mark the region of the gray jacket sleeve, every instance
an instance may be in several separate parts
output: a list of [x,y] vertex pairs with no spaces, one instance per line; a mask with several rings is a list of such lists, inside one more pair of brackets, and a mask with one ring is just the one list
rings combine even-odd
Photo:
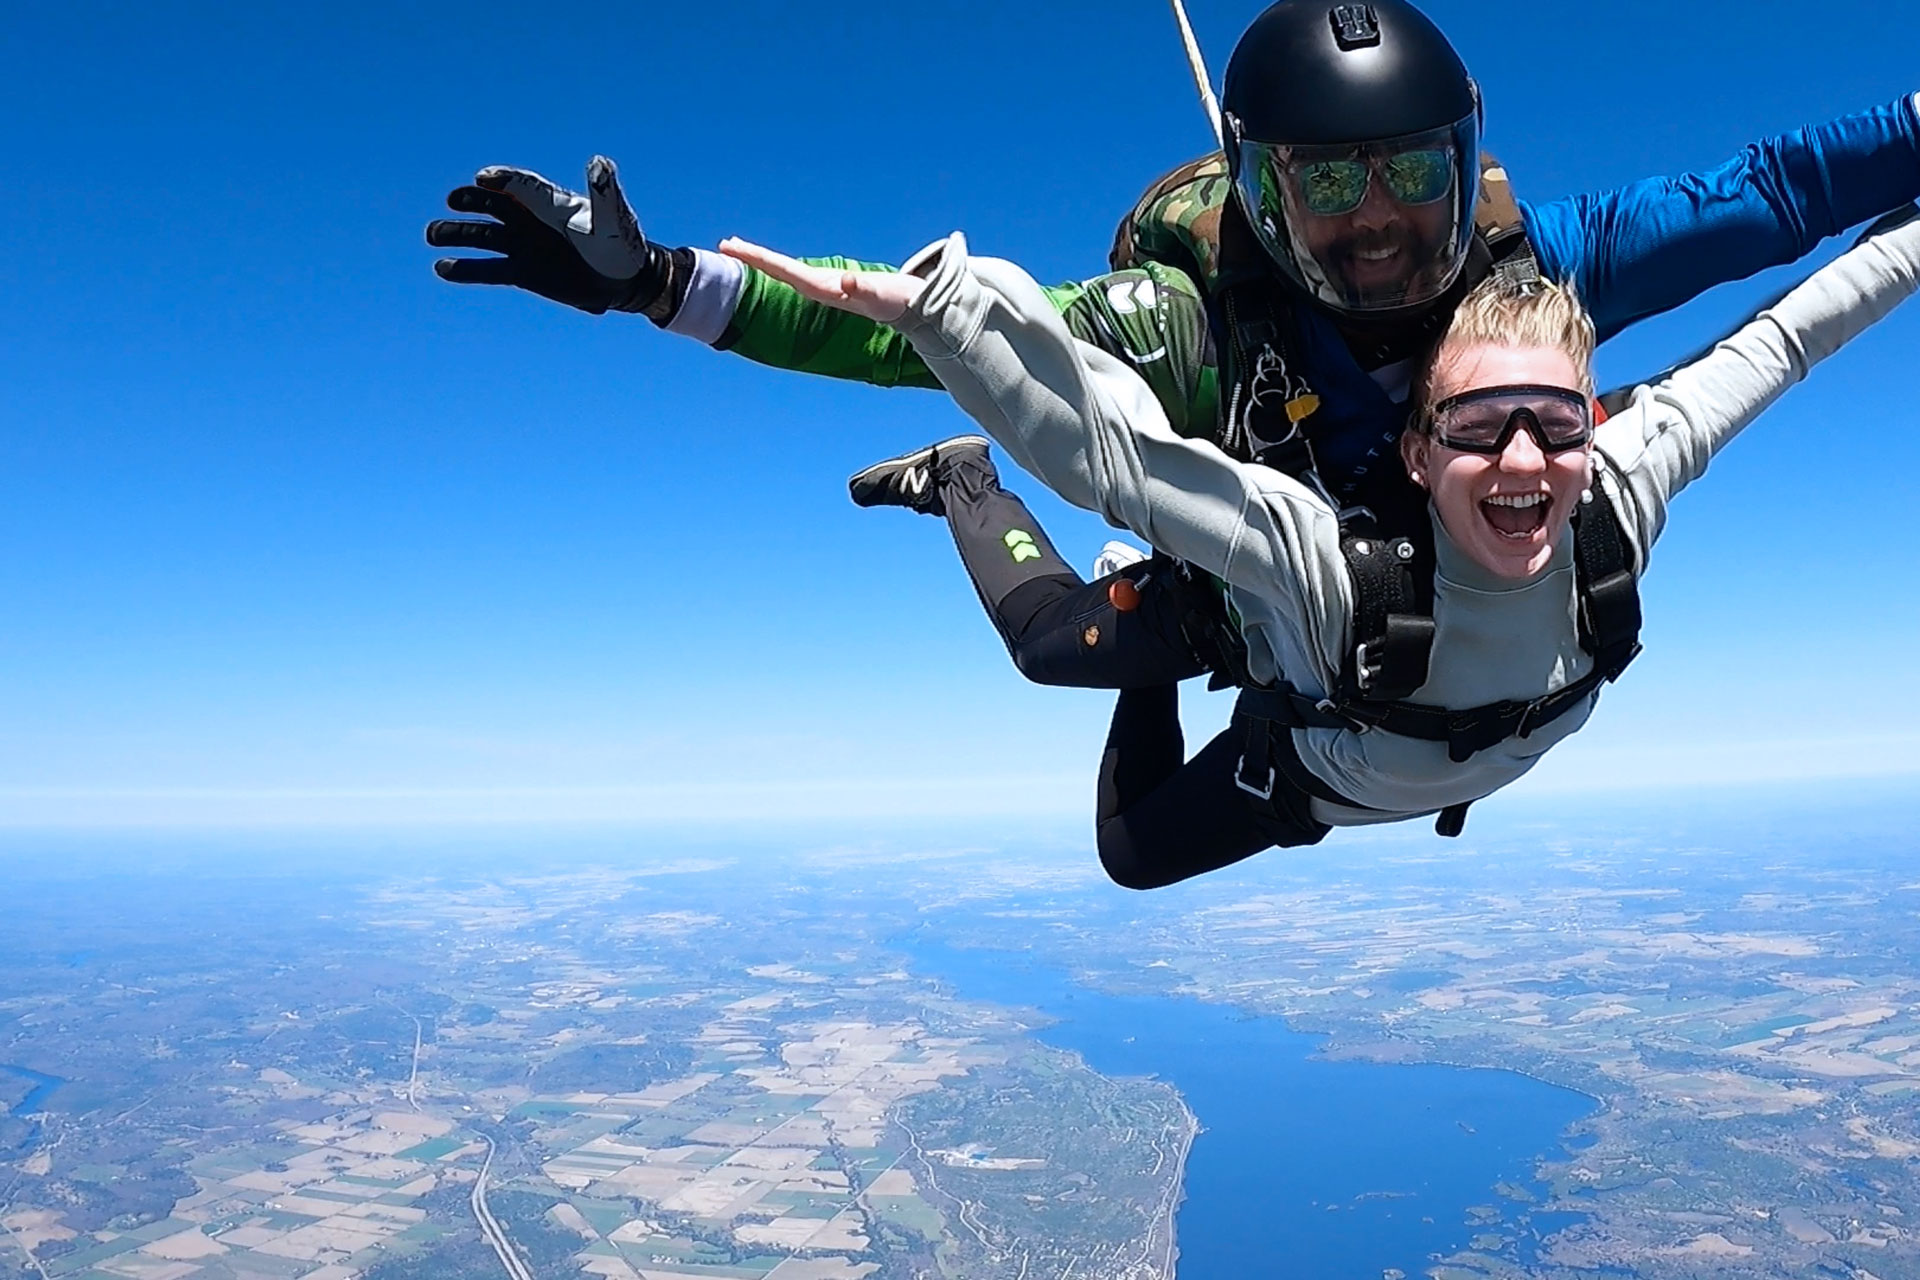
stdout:
[[1920,287],[1920,217],[1874,231],[1700,358],[1656,384],[1637,388],[1628,407],[1600,428],[1597,437],[1603,472],[1644,566],[1646,553],[1662,531],[1670,499],[1705,471],[1713,455],[1816,365],[1886,315]]
[[1302,633],[1338,648],[1338,624],[1347,617],[1347,576],[1339,548],[1337,517],[1324,500],[1303,484],[1270,468],[1237,463],[1208,442],[1178,437],[1146,383],[1120,360],[1074,338],[1033,279],[1017,266],[997,259],[970,259],[958,233],[908,262],[906,269],[928,277],[928,287],[906,316],[896,323],[959,405],[1022,466],[1063,498],[1267,601]]

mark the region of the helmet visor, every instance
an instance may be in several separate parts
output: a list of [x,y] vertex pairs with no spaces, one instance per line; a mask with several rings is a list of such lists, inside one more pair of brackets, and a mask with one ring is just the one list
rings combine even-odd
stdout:
[[1471,241],[1477,188],[1478,122],[1470,116],[1455,125],[1375,142],[1303,146],[1245,140],[1238,144],[1236,180],[1243,207],[1268,253],[1317,300],[1344,312],[1371,313],[1419,306],[1443,294],[1458,276]]

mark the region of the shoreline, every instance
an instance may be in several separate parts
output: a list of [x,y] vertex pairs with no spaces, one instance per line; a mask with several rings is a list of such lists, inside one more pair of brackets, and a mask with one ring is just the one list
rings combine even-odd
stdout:
[[[1263,1022],[1279,1035],[1299,1045],[1301,1061],[1337,1069],[1343,1062],[1353,1066],[1426,1068],[1463,1073],[1496,1073],[1516,1087],[1530,1086],[1561,1095],[1561,1113],[1578,1110],[1546,1133],[1521,1167],[1503,1175],[1546,1199],[1535,1207],[1592,1218],[1590,1206],[1554,1205],[1552,1170],[1575,1156],[1569,1143],[1614,1112],[1613,1104],[1590,1089],[1548,1078],[1531,1065],[1461,1061],[1444,1046],[1388,1034],[1385,1029],[1364,1021],[1301,1019],[1297,1012],[1268,1009],[1189,988],[1148,992],[1110,989],[1100,976],[1020,957],[1058,982],[1063,990],[1111,1000],[1169,1000],[1186,1005],[1198,1015],[1235,1022]],[[1051,1000],[1033,985],[1012,994],[974,986],[951,966],[929,963],[926,948],[910,948],[910,965],[930,975],[952,996],[1025,1011],[1018,1020],[1024,1033],[1071,1055],[1083,1068],[1111,1079],[1150,1081],[1169,1088],[1187,1119],[1179,1144],[1179,1166],[1151,1218],[1137,1263],[1119,1274],[1127,1280],[1177,1276],[1181,1259],[1179,1216],[1185,1205],[1195,1141],[1203,1128],[1185,1079],[1162,1063],[1105,1061],[1094,1043],[1073,1043],[1081,1037],[1061,1027],[1085,1022],[1084,1012]],[[982,960],[1011,954],[996,948],[976,948]],[[1464,1236],[1432,1256],[1466,1246]],[[1215,1263],[1210,1241],[1203,1262]],[[1513,1221],[1503,1202],[1502,1220]],[[1483,1193],[1494,1194],[1491,1181]]]
[[[1185,1185],[1187,1162],[1194,1142],[1202,1129],[1197,1115],[1176,1088],[1175,1093],[1186,1121],[1176,1158],[1175,1170],[1163,1208],[1166,1243],[1161,1255],[1161,1275],[1164,1280],[1175,1280],[1179,1253],[1177,1228],[1179,1212],[1186,1198]],[[1153,1233],[1160,1228],[1157,1220],[1149,1235],[1149,1248],[1152,1248]]]

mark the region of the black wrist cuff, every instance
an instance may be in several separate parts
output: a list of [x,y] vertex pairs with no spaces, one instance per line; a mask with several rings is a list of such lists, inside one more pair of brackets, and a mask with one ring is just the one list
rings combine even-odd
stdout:
[[693,252],[687,248],[670,249],[649,242],[647,266],[636,279],[633,294],[619,309],[642,313],[659,326],[665,326],[678,314],[689,289],[695,263]]

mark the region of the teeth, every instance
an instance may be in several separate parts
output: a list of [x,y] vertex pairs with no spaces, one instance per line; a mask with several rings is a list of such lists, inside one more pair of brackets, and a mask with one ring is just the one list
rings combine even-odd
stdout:
[[1392,257],[1399,251],[1395,248],[1386,248],[1382,249],[1356,251],[1356,256],[1364,261],[1383,261]]
[[1536,493],[1527,495],[1496,495],[1484,500],[1491,505],[1514,508],[1526,508],[1546,503],[1550,500],[1549,495],[1544,493]]

